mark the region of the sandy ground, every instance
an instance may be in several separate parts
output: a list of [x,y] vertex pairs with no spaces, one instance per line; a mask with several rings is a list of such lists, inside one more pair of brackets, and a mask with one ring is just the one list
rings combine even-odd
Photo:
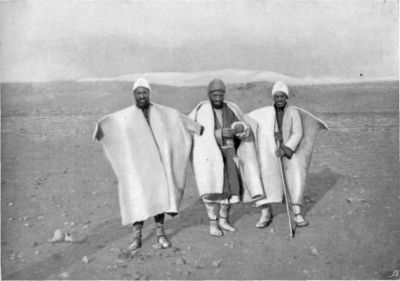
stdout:
[[[351,112],[351,97],[341,108],[319,103],[330,98],[314,92],[307,96],[301,92],[290,100],[293,104],[304,105],[328,124],[330,130],[319,134],[307,183],[305,211],[310,224],[307,228],[298,228],[294,240],[288,240],[287,216],[283,205],[274,206],[274,222],[268,227],[262,230],[254,228],[260,212],[250,204],[238,204],[233,207],[231,222],[238,228],[238,233],[226,233],[221,239],[208,236],[208,223],[204,208],[198,198],[192,174],[188,176],[188,183],[180,214],[166,221],[166,232],[174,247],[166,250],[155,248],[154,223],[151,218],[145,223],[143,247],[134,253],[125,253],[130,240],[130,228],[121,226],[117,196],[117,182],[99,144],[91,144],[91,136],[95,121],[107,113],[122,107],[123,103],[129,102],[120,95],[105,102],[110,93],[101,93],[95,104],[87,101],[95,100],[84,95],[86,88],[80,92],[75,89],[71,99],[58,99],[52,88],[42,92],[25,86],[2,87],[1,160],[1,267],[3,279],[393,279],[400,267],[400,237],[399,144],[398,86],[391,85],[379,99],[381,105],[369,95],[365,101],[357,91],[358,106],[362,109]],[[74,242],[49,243],[55,229],[70,231]],[[247,111],[260,105],[234,95],[233,99]],[[201,97],[192,97],[188,103],[177,102],[177,108],[186,113]],[[158,102],[167,104],[172,98],[158,97]],[[81,261],[84,256],[88,256],[88,263]],[[14,90],[22,88],[17,96]]]

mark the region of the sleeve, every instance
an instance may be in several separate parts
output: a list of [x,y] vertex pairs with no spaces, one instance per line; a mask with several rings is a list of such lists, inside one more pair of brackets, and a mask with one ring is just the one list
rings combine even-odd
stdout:
[[288,159],[292,159],[291,158],[293,154],[293,150],[288,147],[284,145],[281,148],[285,154],[285,155]]
[[289,138],[284,144],[285,146],[289,148],[293,151],[297,151],[296,150],[303,136],[302,123],[302,122],[299,111],[297,110],[293,110],[292,113],[292,121],[291,123],[292,127],[291,134]]
[[194,121],[190,118],[182,114],[180,114],[180,117],[185,127],[190,133],[194,134],[201,135],[204,130],[204,127],[198,123]]

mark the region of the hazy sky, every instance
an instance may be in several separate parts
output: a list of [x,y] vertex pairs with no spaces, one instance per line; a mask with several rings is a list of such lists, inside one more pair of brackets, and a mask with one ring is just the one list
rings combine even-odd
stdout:
[[399,61],[398,56],[398,1],[271,1],[267,0],[249,1],[221,0],[171,1],[0,1],[0,52],[2,81],[42,81],[60,79],[73,79],[85,77],[104,77],[143,72],[176,71],[189,72],[233,68],[272,71],[295,77],[307,77],[336,76],[346,78],[359,77],[360,73],[367,77],[398,76]]

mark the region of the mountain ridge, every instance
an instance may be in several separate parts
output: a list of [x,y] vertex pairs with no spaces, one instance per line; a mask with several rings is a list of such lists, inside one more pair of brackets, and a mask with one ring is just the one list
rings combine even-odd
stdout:
[[299,78],[287,76],[276,72],[268,71],[262,71],[238,69],[223,69],[219,70],[194,72],[152,72],[131,74],[109,77],[87,77],[78,79],[74,81],[81,82],[108,81],[134,81],[140,77],[144,77],[154,84],[174,86],[203,86],[207,84],[214,78],[220,78],[227,84],[233,84],[266,81],[269,82],[280,80],[290,85],[302,85],[325,84],[351,83],[388,81],[399,80],[395,77],[365,77],[361,76],[358,78],[324,77],[307,77]]

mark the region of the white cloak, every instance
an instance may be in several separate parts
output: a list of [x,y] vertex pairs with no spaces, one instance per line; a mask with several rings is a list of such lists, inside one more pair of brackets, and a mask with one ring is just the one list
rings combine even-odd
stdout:
[[[288,105],[283,116],[282,128],[283,142],[294,151],[290,160],[283,156],[282,161],[285,173],[285,179],[291,198],[293,204],[302,204],[303,195],[306,182],[306,177],[310,165],[315,137],[317,130],[322,129],[328,129],[327,125],[322,121],[307,111],[297,107]],[[276,112],[274,106],[267,106],[248,113],[249,117],[258,123],[258,129],[256,132],[256,144],[260,166],[264,190],[266,197],[256,202],[257,207],[269,203],[281,203],[283,199],[283,193],[282,170],[279,159],[275,154],[277,147],[274,136],[274,134],[277,130]],[[295,122],[299,115],[301,117],[302,133],[302,137],[291,137],[294,130],[293,126],[301,123]]]
[[[141,221],[161,213],[177,213],[185,185],[187,168],[190,158],[192,139],[190,132],[199,132],[200,126],[174,109],[156,104],[151,104],[149,111],[150,128],[141,109],[132,106],[106,116],[99,121],[94,132],[94,138],[98,138],[103,147],[106,155],[118,179],[119,202],[123,226],[137,221]],[[102,137],[98,137],[99,132]]]
[[[205,199],[216,200],[222,194],[224,177],[224,167],[222,154],[215,138],[214,131],[215,124],[213,110],[210,101],[203,101],[196,106],[188,116],[193,120],[201,124],[205,129],[202,136],[195,135],[192,156],[194,173],[199,195]],[[254,141],[250,138],[247,140],[242,140],[237,150],[238,162],[239,169],[245,194],[243,200],[250,200],[259,198],[264,196],[261,180],[261,178]],[[253,123],[251,127],[257,129],[257,125],[253,120],[248,120],[236,105],[230,102],[225,101],[227,105],[234,113],[239,120],[248,124]]]

